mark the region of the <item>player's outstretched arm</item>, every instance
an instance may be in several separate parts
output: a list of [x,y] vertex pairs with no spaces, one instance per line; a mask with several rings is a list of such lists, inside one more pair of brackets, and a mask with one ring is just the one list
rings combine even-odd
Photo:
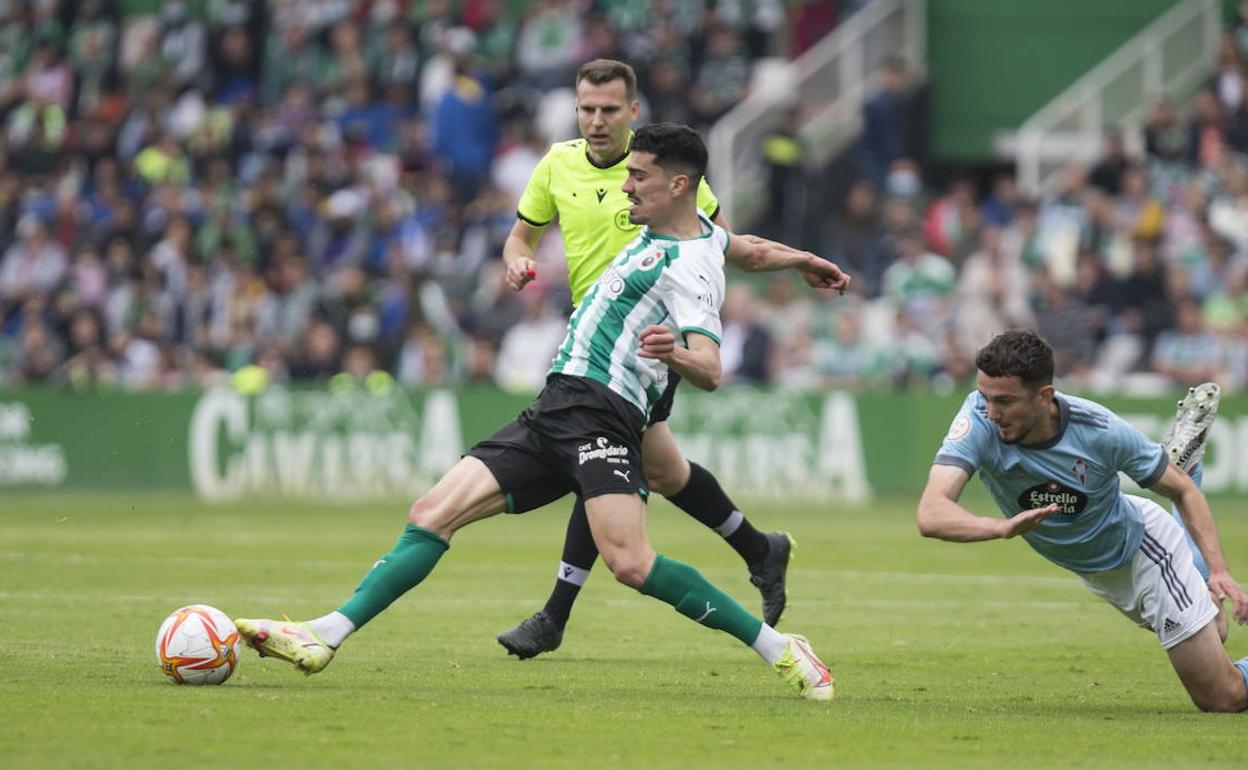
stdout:
[[545,230],[545,226],[537,227],[518,219],[514,225],[504,245],[503,256],[506,267],[506,281],[513,290],[519,290],[536,277],[536,264],[534,260],[535,249]]
[[850,285],[852,278],[834,263],[809,252],[793,248],[784,244],[749,234],[739,234],[733,236],[725,256],[728,261],[749,272],[768,272],[794,268],[812,288],[835,290],[842,293]]
[[666,326],[652,325],[643,329],[639,336],[640,347],[638,353],[640,357],[662,361],[686,381],[698,388],[709,391],[715,390],[722,381],[722,368],[718,344],[710,337],[694,332],[686,333],[687,348],[677,345],[672,331]]
[[974,542],[994,539],[1011,538],[1029,531],[1058,509],[1053,505],[1022,512],[1010,518],[984,517],[972,513],[957,502],[970,476],[966,470],[955,466],[938,464],[932,466],[928,482],[917,507],[917,524],[922,536],[957,542]]
[[1235,579],[1230,574],[1211,511],[1204,495],[1187,474],[1178,468],[1174,463],[1170,463],[1161,477],[1150,489],[1172,500],[1178,509],[1190,534],[1203,555],[1210,570],[1208,584],[1213,595],[1219,600],[1230,598],[1234,606],[1233,616],[1239,624],[1248,623],[1248,597]]

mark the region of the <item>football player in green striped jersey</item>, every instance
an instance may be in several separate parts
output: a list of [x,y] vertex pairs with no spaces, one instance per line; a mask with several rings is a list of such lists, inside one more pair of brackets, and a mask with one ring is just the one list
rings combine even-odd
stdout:
[[[640,228],[628,217],[630,202],[621,187],[626,178],[633,124],[639,109],[634,71],[624,62],[597,59],[582,66],[576,79],[576,109],[580,138],[553,144],[534,170],[518,204],[517,220],[503,250],[507,279],[512,288],[520,290],[537,274],[533,251],[548,226],[557,220],[564,246],[573,303],[579,305],[589,287]],[[762,533],[751,524],[709,471],[684,457],[666,423],[679,377],[673,377],[664,397],[652,412],[643,443],[644,468],[651,488],[725,539],[747,564],[751,582],[762,592],[764,620],[777,624],[787,601],[785,577],[793,540],[784,532]],[[598,555],[586,521],[583,501],[577,498],[569,522],[555,586],[544,608],[497,637],[510,653],[525,659],[558,648],[575,599]],[[744,250],[734,263],[749,271],[796,269],[812,287],[843,288],[843,275],[831,261],[746,234],[745,241],[771,246],[765,249]],[[698,209],[722,227],[717,200],[703,177],[695,193]]]
[[585,500],[591,532],[610,570],[620,582],[669,605],[696,623],[728,634],[757,653],[801,698],[826,701],[833,697],[833,677],[802,635],[783,634],[752,614],[689,565],[656,553],[645,531],[645,501],[649,492],[643,469],[642,446],[648,415],[660,399],[667,377],[678,373],[696,387],[714,391],[723,377],[719,349],[725,256],[766,256],[772,247],[732,237],[697,210],[694,191],[706,167],[706,149],[697,133],[686,126],[659,124],[639,129],[625,184],[631,221],[646,225],[588,289],[572,320],[539,399],[513,421],[473,448],[410,508],[405,528],[393,549],[375,562],[348,600],[336,610],[307,622],[239,618],[235,623],[244,639],[263,655],[279,658],[310,675],[325,668],[348,637],[429,576],[461,528],[504,512],[520,513],[541,507],[574,491]]

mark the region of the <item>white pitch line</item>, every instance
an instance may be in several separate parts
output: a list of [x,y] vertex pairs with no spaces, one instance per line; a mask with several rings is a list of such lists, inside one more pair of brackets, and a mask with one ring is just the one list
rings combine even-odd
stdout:
[[[1089,593],[1085,601],[991,600],[970,598],[966,599],[797,599],[790,601],[789,607],[860,608],[888,610],[905,609],[942,609],[959,608],[1017,610],[1047,610],[1070,609],[1098,603]],[[114,594],[99,592],[76,592],[20,591],[0,591],[0,600],[64,604],[115,605],[131,605],[149,603],[172,605],[195,601],[187,593],[165,594]],[[240,592],[205,591],[201,599],[223,604],[289,609],[293,607],[329,607],[342,599],[342,595],[310,597],[272,596]],[[442,597],[428,594],[410,595],[409,604],[394,608],[401,611],[424,607],[449,608],[506,608],[540,604],[542,600],[540,596],[496,597]],[[606,598],[584,597],[579,603],[619,609],[630,609],[657,606],[652,599],[623,596]]]
[[[330,560],[201,556],[137,555],[116,556],[93,554],[30,554],[17,551],[2,551],[0,561],[32,561],[71,565],[130,563],[248,567],[271,565],[311,569],[335,568],[364,565],[359,559]],[[980,575],[847,570],[824,570],[793,566],[789,572],[808,578],[825,578],[831,580],[875,580],[922,584],[981,585],[1026,585],[1040,587],[1080,587],[1075,577],[995,574]],[[527,563],[502,564],[493,563],[488,566],[490,572],[534,572],[543,574],[549,570]],[[438,566],[438,572],[483,571],[479,564],[456,563],[452,561]],[[701,568],[704,574],[720,577],[738,575],[740,569],[721,567]]]

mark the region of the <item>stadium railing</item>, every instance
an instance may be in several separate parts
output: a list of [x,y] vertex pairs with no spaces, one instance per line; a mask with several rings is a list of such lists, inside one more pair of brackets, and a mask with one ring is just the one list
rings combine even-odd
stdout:
[[761,62],[750,95],[714,125],[709,136],[709,173],[725,215],[734,226],[747,226],[765,207],[766,181],[760,149],[761,139],[778,123],[786,106],[800,107],[800,133],[811,153],[809,161],[820,166],[848,146],[860,132],[862,103],[870,94],[870,76],[890,55],[902,55],[917,83],[926,78],[926,0],[877,0],[845,20],[838,28],[796,60],[770,66]]
[[1186,98],[1212,73],[1221,27],[1221,3],[1217,0],[1183,0],[1133,37],[1026,120],[1013,136],[1001,136],[996,146],[1004,155],[1016,155],[1019,187],[1028,194],[1047,195],[1053,193],[1060,182],[1062,168],[1072,161],[1087,162],[1095,159],[1107,128],[1123,129],[1129,141],[1136,143],[1147,106],[1158,97]]

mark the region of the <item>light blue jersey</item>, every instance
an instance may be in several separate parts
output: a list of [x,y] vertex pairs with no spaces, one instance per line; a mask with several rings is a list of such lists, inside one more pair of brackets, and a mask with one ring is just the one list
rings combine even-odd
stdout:
[[956,466],[973,475],[977,470],[1003,514],[1008,517],[1057,502],[1059,510],[1023,536],[1036,551],[1058,565],[1077,572],[1103,572],[1120,566],[1133,558],[1144,536],[1144,523],[1139,511],[1120,493],[1119,470],[1144,488],[1159,481],[1169,462],[1164,449],[1103,406],[1088,400],[1057,393],[1060,423],[1056,436],[1042,444],[1030,445],[1003,443],[995,425],[988,419],[986,402],[980,393],[972,392],[965,400],[933,464]]

